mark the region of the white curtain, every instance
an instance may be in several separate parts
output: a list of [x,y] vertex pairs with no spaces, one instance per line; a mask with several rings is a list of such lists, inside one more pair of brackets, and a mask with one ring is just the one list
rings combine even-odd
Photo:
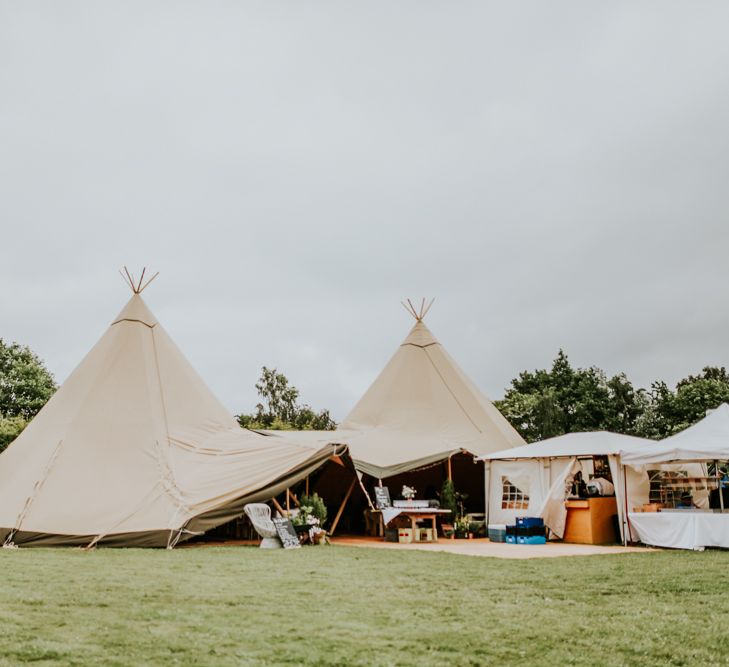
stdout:
[[542,517],[551,534],[561,539],[564,534],[567,512],[565,504],[575,474],[582,469],[576,457],[572,457],[550,488],[539,511],[538,516]]

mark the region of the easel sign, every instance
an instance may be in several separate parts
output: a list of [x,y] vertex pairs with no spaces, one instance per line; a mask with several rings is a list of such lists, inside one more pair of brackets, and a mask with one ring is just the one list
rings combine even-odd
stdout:
[[375,500],[376,508],[380,510],[386,508],[391,507],[391,500],[388,487],[381,486],[377,486],[374,488],[375,496]]
[[286,518],[274,518],[273,521],[278,535],[284,548],[287,549],[300,548],[301,546],[299,539],[294,526],[291,520]]

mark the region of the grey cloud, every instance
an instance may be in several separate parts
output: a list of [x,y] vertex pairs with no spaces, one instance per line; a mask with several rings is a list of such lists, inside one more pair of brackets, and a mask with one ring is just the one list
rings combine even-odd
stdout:
[[310,403],[342,418],[406,335],[411,322],[397,302],[405,296],[437,298],[427,322],[459,363],[488,394],[496,398],[519,369],[547,365],[560,345],[581,365],[598,364],[611,373],[624,370],[640,385],[659,377],[672,381],[709,363],[727,363],[727,186],[728,44],[725,35],[729,9],[724,2],[565,2],[173,3],[105,3],[0,3],[0,217],[3,262],[0,266],[0,336],[29,343],[63,380],[127,298],[116,268],[146,265],[163,273],[145,295],[157,315],[209,384],[232,410],[250,409],[256,400],[252,387],[261,365],[276,365],[290,376]]

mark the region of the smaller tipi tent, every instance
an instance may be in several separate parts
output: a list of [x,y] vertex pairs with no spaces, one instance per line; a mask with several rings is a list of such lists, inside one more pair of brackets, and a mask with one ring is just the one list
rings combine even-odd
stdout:
[[422,321],[430,308],[423,303],[417,311],[409,300],[407,308],[416,320],[410,332],[380,374],[347,416],[335,433],[336,441],[348,444],[357,469],[374,477],[382,479],[441,461],[458,452],[466,452],[481,456],[490,452],[524,444],[524,440],[486,397],[464,373]]
[[322,465],[335,450],[331,445],[304,446],[242,430],[197,374],[141,299],[142,281],[131,283],[134,294],[113,323],[38,415],[0,457],[0,543],[141,546],[172,546],[179,540],[239,516],[246,502],[268,499]]

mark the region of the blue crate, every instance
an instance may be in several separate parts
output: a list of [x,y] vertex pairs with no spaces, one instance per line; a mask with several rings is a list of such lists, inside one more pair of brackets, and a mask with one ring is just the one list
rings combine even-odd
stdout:
[[541,545],[546,544],[546,538],[543,536],[517,536],[517,544],[524,544]]
[[516,524],[518,528],[534,528],[543,527],[544,525],[543,519],[538,517],[517,517]]
[[517,542],[517,537],[514,535],[507,534],[506,536],[505,534],[505,542],[509,544],[516,544]]

